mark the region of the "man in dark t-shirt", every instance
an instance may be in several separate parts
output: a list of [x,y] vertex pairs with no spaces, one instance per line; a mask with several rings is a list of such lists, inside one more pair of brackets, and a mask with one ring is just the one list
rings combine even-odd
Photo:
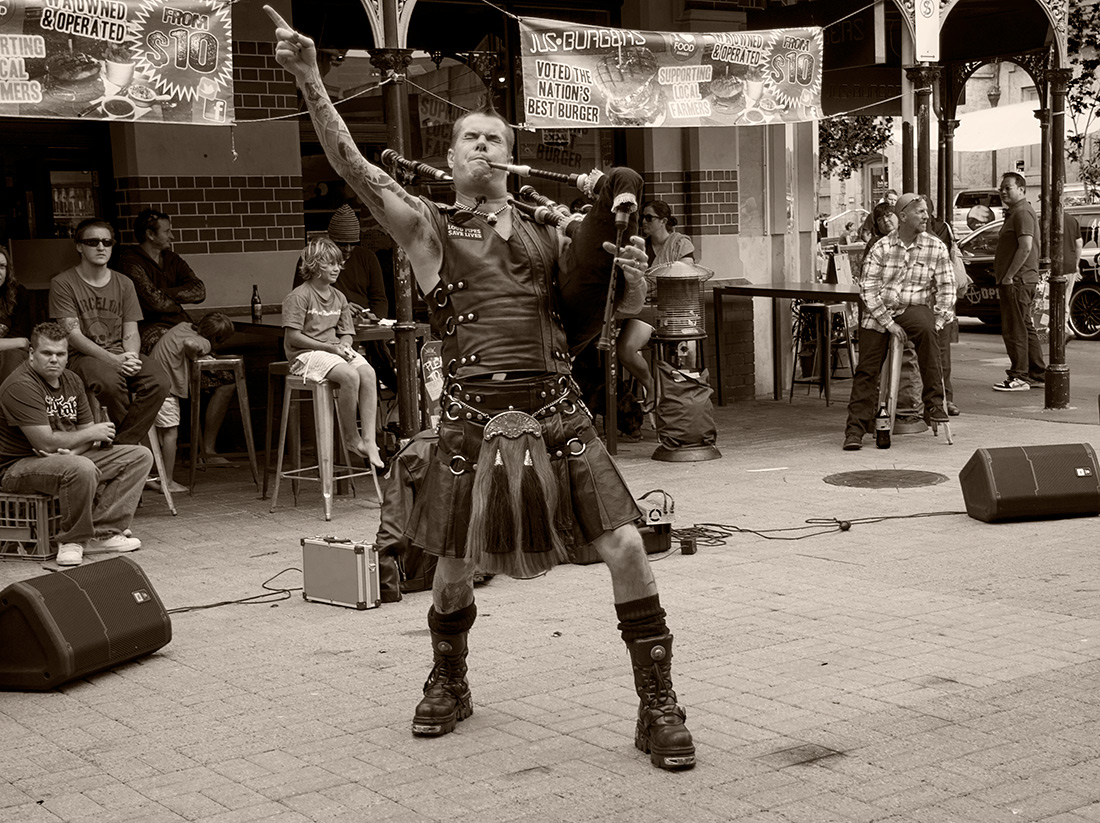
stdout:
[[58,496],[62,523],[56,536],[58,565],[80,565],[85,550],[130,552],[141,547],[140,540],[122,534],[131,524],[153,458],[144,446],[112,444],[116,432],[113,422],[94,423],[81,378],[65,368],[68,360],[68,334],[57,323],[43,323],[32,330],[28,358],[0,386],[0,490],[22,494],[34,492]]
[[1044,383],[1046,367],[1037,333],[1031,315],[1039,278],[1038,266],[1040,241],[1038,219],[1026,196],[1026,182],[1021,175],[1011,172],[1003,176],[1000,188],[1002,202],[1009,207],[1000,231],[994,262],[994,270],[1001,312],[1002,334],[1010,361],[1006,379],[993,385],[993,390],[1005,392],[1025,391]]

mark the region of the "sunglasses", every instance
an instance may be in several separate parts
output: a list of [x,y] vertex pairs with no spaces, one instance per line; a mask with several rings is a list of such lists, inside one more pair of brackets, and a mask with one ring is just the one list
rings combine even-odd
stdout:
[[102,244],[105,248],[109,248],[113,246],[115,241],[110,238],[84,238],[77,241],[80,244],[86,247],[93,248]]
[[642,221],[647,221],[661,219],[658,215],[652,214],[642,214]]

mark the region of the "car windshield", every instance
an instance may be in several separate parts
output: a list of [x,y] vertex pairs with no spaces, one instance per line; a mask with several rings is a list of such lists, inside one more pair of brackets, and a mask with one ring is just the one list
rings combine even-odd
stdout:
[[956,199],[956,208],[961,209],[968,209],[978,205],[984,205],[994,208],[998,208],[1002,205],[999,193],[987,191],[975,191],[973,192],[960,192]]
[[1001,223],[999,222],[980,229],[961,243],[960,247],[963,253],[971,256],[994,255],[996,251],[1000,230]]

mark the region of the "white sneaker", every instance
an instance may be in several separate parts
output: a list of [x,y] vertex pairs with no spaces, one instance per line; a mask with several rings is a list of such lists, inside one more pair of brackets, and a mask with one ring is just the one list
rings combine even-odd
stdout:
[[1018,378],[1007,378],[1003,381],[995,384],[991,387],[996,391],[1007,392],[1017,392],[1030,390],[1031,385],[1027,382]]
[[87,548],[92,551],[104,551],[131,552],[141,548],[142,544],[139,539],[131,537],[127,537],[122,534],[115,534],[110,536],[101,538],[93,538],[87,541]]
[[77,566],[82,563],[84,548],[80,543],[63,543],[59,545],[56,561],[59,566]]

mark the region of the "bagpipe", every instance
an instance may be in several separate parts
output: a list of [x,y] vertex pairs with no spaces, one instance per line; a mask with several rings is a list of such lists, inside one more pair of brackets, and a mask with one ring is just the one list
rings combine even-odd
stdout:
[[[587,174],[568,174],[536,169],[526,165],[488,163],[491,167],[522,178],[533,177],[557,181],[579,189],[593,205],[586,213],[580,216],[571,213],[569,209],[542,195],[530,185],[521,185],[517,196],[509,199],[511,205],[537,223],[557,227],[571,240],[559,273],[558,290],[563,308],[562,319],[572,353],[576,353],[598,335],[597,347],[606,352],[612,345],[615,301],[621,296],[625,284],[613,262],[630,236],[638,232],[638,213],[643,183],[641,176],[630,168],[616,167],[605,173],[595,170]],[[407,185],[419,178],[436,182],[453,183],[452,175],[423,163],[405,158],[389,148],[381,153],[382,164],[402,171]],[[602,248],[605,241],[615,242],[616,254],[612,256]],[[602,315],[588,309],[597,306],[603,307]]]

